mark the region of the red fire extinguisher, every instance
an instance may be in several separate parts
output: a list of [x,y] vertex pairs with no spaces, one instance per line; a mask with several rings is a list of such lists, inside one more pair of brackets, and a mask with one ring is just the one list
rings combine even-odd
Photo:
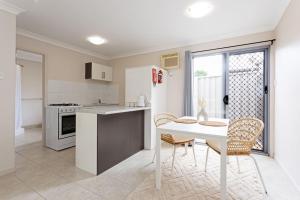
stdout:
[[161,70],[159,70],[158,75],[158,82],[159,84],[163,82],[163,71]]
[[155,68],[152,68],[152,81],[154,85],[157,83],[157,73]]

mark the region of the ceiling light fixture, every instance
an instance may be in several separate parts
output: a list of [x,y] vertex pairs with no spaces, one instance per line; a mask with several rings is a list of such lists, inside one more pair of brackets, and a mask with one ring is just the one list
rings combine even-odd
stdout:
[[91,36],[86,39],[91,43],[95,45],[99,45],[103,44],[107,42],[107,40],[99,36]]
[[188,17],[195,18],[199,18],[203,17],[208,14],[212,11],[214,7],[210,2],[202,1],[201,2],[197,2],[187,7],[186,11],[185,12]]

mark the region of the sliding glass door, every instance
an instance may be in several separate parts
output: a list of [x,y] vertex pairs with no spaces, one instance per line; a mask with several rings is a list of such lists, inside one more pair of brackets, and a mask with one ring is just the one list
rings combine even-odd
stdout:
[[200,57],[196,57],[193,59],[194,79],[194,96],[193,100],[194,104],[193,108],[195,109],[193,113],[197,114],[201,108],[199,104],[204,103],[206,111],[209,117],[221,117],[221,118],[225,117],[225,108],[224,104],[222,100],[225,93],[224,88],[225,90],[225,81],[224,54],[213,55]]
[[225,117],[231,120],[238,119],[244,117],[254,117],[262,120],[265,124],[265,129],[263,134],[258,139],[254,149],[267,153],[268,145],[268,62],[269,58],[268,53],[268,48],[256,49],[244,51],[226,52],[226,53],[204,56],[196,56],[193,58],[194,80],[194,113],[197,113],[199,109],[198,102],[205,102],[209,117]]

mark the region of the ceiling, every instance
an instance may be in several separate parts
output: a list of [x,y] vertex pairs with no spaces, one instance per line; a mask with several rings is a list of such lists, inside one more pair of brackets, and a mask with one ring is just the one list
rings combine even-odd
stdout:
[[[192,3],[197,2],[194,0],[80,0],[6,0],[6,1],[26,10],[17,17],[17,26],[22,29],[83,49],[90,51],[108,58],[112,58],[182,46],[254,33],[273,30],[278,23],[282,15],[290,0],[204,0],[212,2],[215,8],[211,14],[199,19],[187,18],[184,13],[186,7]],[[108,43],[98,46],[92,45],[86,41],[86,37],[91,35],[99,35],[107,39]]]

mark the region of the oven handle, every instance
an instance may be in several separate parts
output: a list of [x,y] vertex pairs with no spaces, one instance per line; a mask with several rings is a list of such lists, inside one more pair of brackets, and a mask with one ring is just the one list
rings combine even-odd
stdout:
[[76,112],[72,112],[74,113],[59,113],[59,116],[67,116],[76,115]]

